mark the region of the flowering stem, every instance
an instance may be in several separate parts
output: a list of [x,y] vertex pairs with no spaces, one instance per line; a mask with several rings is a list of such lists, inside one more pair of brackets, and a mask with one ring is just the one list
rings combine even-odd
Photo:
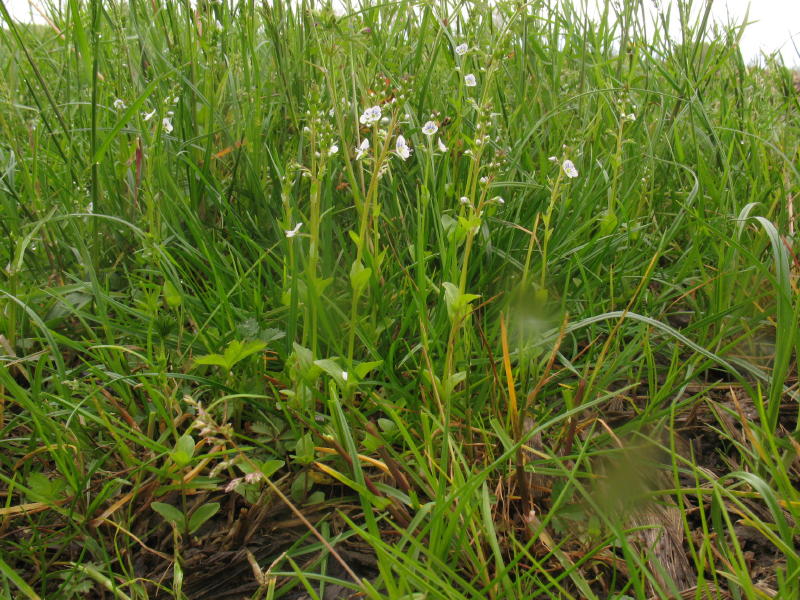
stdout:
[[[356,262],[360,263],[364,257],[366,236],[371,214],[377,206],[377,196],[380,171],[390,152],[390,139],[397,122],[397,113],[393,113],[387,132],[385,143],[375,161],[369,186],[362,207],[357,244]],[[360,294],[353,293],[350,316],[350,328],[348,346],[348,364],[352,365],[354,354],[357,309]],[[373,223],[374,234],[373,239],[373,252],[377,254],[378,234],[376,217]],[[378,148],[377,123],[373,130],[373,147]],[[378,261],[372,261],[373,276],[377,276]]]
[[622,150],[623,130],[625,121],[625,117],[619,119],[616,150],[613,159],[613,170],[612,181],[609,193],[608,202],[608,214],[612,216],[615,212],[616,199],[620,172]]
[[547,261],[549,242],[553,232],[551,225],[551,220],[553,211],[559,194],[561,181],[563,176],[563,171],[559,169],[559,174],[551,194],[549,204],[546,212],[543,218],[544,230],[542,253],[542,263],[540,279],[540,291],[545,289],[547,269]]
[[551,219],[555,204],[559,194],[563,173],[560,169],[556,181],[551,191],[548,207],[543,217],[541,213],[537,213],[531,228],[530,237],[521,283],[523,289],[527,286],[532,255],[535,239],[535,233],[541,216],[544,224],[544,236],[542,250],[542,265],[540,283],[541,289],[544,289],[546,279],[547,263],[547,255],[549,240],[552,233],[550,226]]

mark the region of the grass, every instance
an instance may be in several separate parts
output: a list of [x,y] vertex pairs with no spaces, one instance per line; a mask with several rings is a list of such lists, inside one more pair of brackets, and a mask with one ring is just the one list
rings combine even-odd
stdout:
[[[342,16],[320,3],[130,1],[126,3],[72,0],[47,7],[48,26],[14,24],[0,1],[0,227],[0,356],[0,598],[388,598],[400,600],[479,598],[800,598],[797,243],[794,201],[800,185],[800,99],[790,71],[770,57],[762,67],[746,66],[737,47],[742,25],[712,26],[705,6],[679,2],[680,38],[666,37],[668,16],[651,19],[636,0],[609,6],[596,22],[557,2],[364,2]],[[381,107],[381,121],[361,125],[358,118],[371,106]],[[439,128],[432,137],[421,132],[429,119]]]

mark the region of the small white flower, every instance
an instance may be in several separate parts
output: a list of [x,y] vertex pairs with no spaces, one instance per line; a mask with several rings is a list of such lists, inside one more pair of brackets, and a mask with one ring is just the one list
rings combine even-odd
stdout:
[[504,205],[505,203],[504,199],[500,196],[496,196],[492,198],[491,202],[501,205]]
[[488,178],[486,176],[482,176],[484,177],[481,177],[479,181],[480,181],[481,184],[485,184],[488,182]]
[[464,77],[465,85],[468,87],[473,87],[477,85],[477,82],[475,77],[474,74],[468,74]]
[[173,126],[169,117],[166,117],[162,119],[162,126],[167,134],[171,133],[174,130]]
[[443,142],[441,138],[438,138],[438,148],[440,152],[446,152],[448,149]]
[[155,108],[152,112],[148,113],[142,113],[142,117],[145,122],[150,120],[155,114],[156,113],[156,109]]
[[349,376],[347,371],[342,371],[341,378],[342,376],[343,381],[347,381]]
[[396,142],[396,152],[400,157],[401,159],[405,160],[409,158],[411,154],[411,150],[406,143],[404,136],[398,135]]
[[548,159],[549,161],[554,162],[558,162],[558,158],[555,156],[550,156]]
[[632,122],[636,121],[636,117],[634,113],[630,113],[625,117],[626,119],[627,120]]
[[93,203],[94,202],[90,201],[87,206],[86,209],[87,213],[92,214],[93,214]]
[[125,103],[122,99],[118,98],[114,100],[113,105],[114,109],[119,110],[124,110],[126,107]]
[[435,122],[431,121],[427,121],[422,128],[422,133],[428,136],[432,136],[438,131],[438,127]]
[[328,151],[328,155],[331,156],[335,155],[338,152],[339,148],[337,144],[333,143],[330,147]]
[[470,205],[471,203],[469,197],[465,196],[461,196],[463,197],[460,197],[459,202],[463,205]]
[[368,126],[380,121],[382,114],[380,106],[376,105],[366,109],[359,119],[361,123]]
[[563,161],[562,167],[564,174],[569,178],[576,178],[579,174],[572,161],[568,159]]
[[365,156],[368,151],[370,146],[369,139],[365,138],[360,145],[356,147],[356,155],[355,160],[359,160]]
[[303,224],[304,223],[300,222],[296,224],[296,225],[293,229],[289,230],[285,230],[285,234],[287,238],[291,238],[295,237],[298,233]]
[[173,105],[174,104],[177,104],[179,102],[180,98],[181,97],[176,95],[172,100]]
[[465,43],[463,43],[455,47],[455,52],[458,56],[462,56],[467,53],[468,49],[468,45]]

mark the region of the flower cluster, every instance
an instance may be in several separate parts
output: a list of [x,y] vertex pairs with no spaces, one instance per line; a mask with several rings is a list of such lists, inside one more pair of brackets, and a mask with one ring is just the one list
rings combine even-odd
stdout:
[[636,121],[636,114],[633,112],[636,108],[636,104],[631,101],[630,97],[626,94],[617,99],[617,103],[621,122],[632,122]]
[[302,132],[307,136],[315,158],[319,159],[333,156],[339,152],[339,146],[336,137],[336,130],[332,119],[336,111],[328,106],[324,106],[318,98],[313,96],[309,103],[313,107],[308,109],[305,114],[305,125]]
[[212,445],[225,444],[229,438],[233,435],[233,430],[231,425],[227,423],[221,425],[216,423],[211,415],[205,409],[200,401],[197,401],[189,395],[184,395],[183,399],[186,404],[195,408],[196,418],[192,425],[192,429],[198,429],[203,440]]

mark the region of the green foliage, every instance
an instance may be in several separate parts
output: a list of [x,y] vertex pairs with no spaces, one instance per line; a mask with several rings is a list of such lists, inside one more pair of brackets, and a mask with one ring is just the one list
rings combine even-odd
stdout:
[[267,346],[266,342],[259,340],[255,340],[244,342],[233,340],[227,346],[223,354],[209,354],[196,357],[194,360],[195,365],[213,365],[221,367],[224,371],[228,372],[232,371],[234,366],[248,357],[261,351]]
[[[194,537],[202,528],[207,556],[241,556],[240,541],[254,553],[255,598],[342,596],[349,590],[374,599],[637,598],[703,597],[800,598],[797,367],[800,103],[790,71],[770,57],[760,66],[745,65],[738,49],[741,25],[717,26],[705,20],[707,2],[676,4],[681,44],[668,36],[669,16],[645,23],[643,1],[612,2],[597,20],[585,19],[570,2],[363,2],[340,16],[326,3],[75,1],[46,5],[48,26],[12,24],[0,2],[0,405],[0,598],[191,598],[200,577]],[[688,580],[672,581],[658,552],[672,539]]]

